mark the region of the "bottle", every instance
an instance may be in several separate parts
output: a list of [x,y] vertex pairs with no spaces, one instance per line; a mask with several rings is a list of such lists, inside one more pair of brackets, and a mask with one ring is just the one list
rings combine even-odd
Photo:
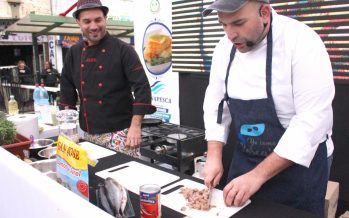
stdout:
[[14,95],[10,95],[10,99],[8,103],[8,111],[9,115],[15,115],[19,113],[18,104],[14,97]]
[[40,111],[40,93],[41,89],[38,83],[36,83],[35,86],[35,88],[33,92],[34,108],[35,113],[38,117],[38,118],[39,123],[42,119]]
[[51,115],[52,123],[54,126],[58,125],[58,121],[56,115],[58,110],[59,112],[59,109],[58,109],[56,101],[55,100],[53,106],[51,106]]
[[39,96],[40,96],[39,100],[40,110],[42,121],[44,123],[52,123],[51,113],[49,101],[49,96],[47,90],[46,91],[45,86],[42,82],[40,89]]
[[41,89],[40,96],[43,104],[49,104],[49,96],[47,90],[46,91],[45,86],[43,82],[41,85]]

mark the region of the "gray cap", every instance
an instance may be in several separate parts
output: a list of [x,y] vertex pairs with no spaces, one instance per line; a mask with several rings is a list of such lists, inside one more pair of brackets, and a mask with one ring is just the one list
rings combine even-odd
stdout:
[[109,10],[108,7],[102,5],[100,1],[101,0],[79,0],[77,3],[77,8],[75,12],[73,12],[73,17],[77,19],[78,19],[79,15],[80,12],[87,9],[98,8],[100,8],[103,12],[105,16],[107,15]]
[[[214,2],[202,12],[202,15],[205,16],[209,15],[213,10],[214,10],[222,12],[233,13],[237,11],[250,1],[251,0],[217,0]],[[255,0],[259,2],[270,3],[270,0]]]

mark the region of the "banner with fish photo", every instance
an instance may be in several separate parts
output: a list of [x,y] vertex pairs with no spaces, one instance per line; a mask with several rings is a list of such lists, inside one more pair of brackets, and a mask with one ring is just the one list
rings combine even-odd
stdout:
[[177,72],[172,72],[172,5],[171,1],[161,0],[135,0],[134,3],[135,11],[143,15],[134,17],[134,33],[135,48],[139,56],[147,75],[151,87],[152,97],[152,104],[157,107],[157,111],[151,115],[147,115],[146,118],[153,118],[160,119],[164,122],[179,124],[180,120],[179,111],[179,76]]
[[89,200],[89,191],[88,168],[88,164],[94,165],[93,161],[89,160],[87,153],[84,149],[63,135],[59,135],[57,143],[57,150],[56,163],[57,179],[58,183],[87,200]]

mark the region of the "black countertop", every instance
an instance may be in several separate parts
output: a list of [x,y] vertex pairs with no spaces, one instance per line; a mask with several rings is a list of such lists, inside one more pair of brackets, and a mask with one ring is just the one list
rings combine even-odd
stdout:
[[[279,217],[288,218],[316,218],[317,216],[301,210],[296,209],[283,205],[263,200],[253,199],[250,204],[235,214],[232,218],[249,218],[253,217],[264,218],[281,218]],[[103,179],[95,175],[96,172],[107,169],[111,167],[131,161],[136,161],[147,165],[167,172],[178,176],[182,179],[188,179],[200,182],[202,183],[202,181],[194,177],[155,165],[139,159],[133,158],[129,156],[124,154],[119,153],[117,154],[99,159],[98,164],[94,167],[89,167],[90,202],[98,206],[96,195],[96,190],[98,186],[98,183],[103,182]],[[162,205],[162,217],[167,218],[171,218],[184,217],[185,215],[166,207]],[[140,217],[140,213],[139,196],[134,193],[129,191],[129,195],[135,212],[135,217]]]

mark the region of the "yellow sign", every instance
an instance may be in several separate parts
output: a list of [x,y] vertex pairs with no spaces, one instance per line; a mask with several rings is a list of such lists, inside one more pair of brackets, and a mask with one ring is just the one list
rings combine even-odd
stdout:
[[94,166],[96,164],[94,161],[89,159],[87,153],[82,147],[78,145],[74,142],[62,135],[59,135],[57,143],[57,155],[64,159],[68,164],[76,169],[82,170],[86,170],[87,168],[87,164]]

